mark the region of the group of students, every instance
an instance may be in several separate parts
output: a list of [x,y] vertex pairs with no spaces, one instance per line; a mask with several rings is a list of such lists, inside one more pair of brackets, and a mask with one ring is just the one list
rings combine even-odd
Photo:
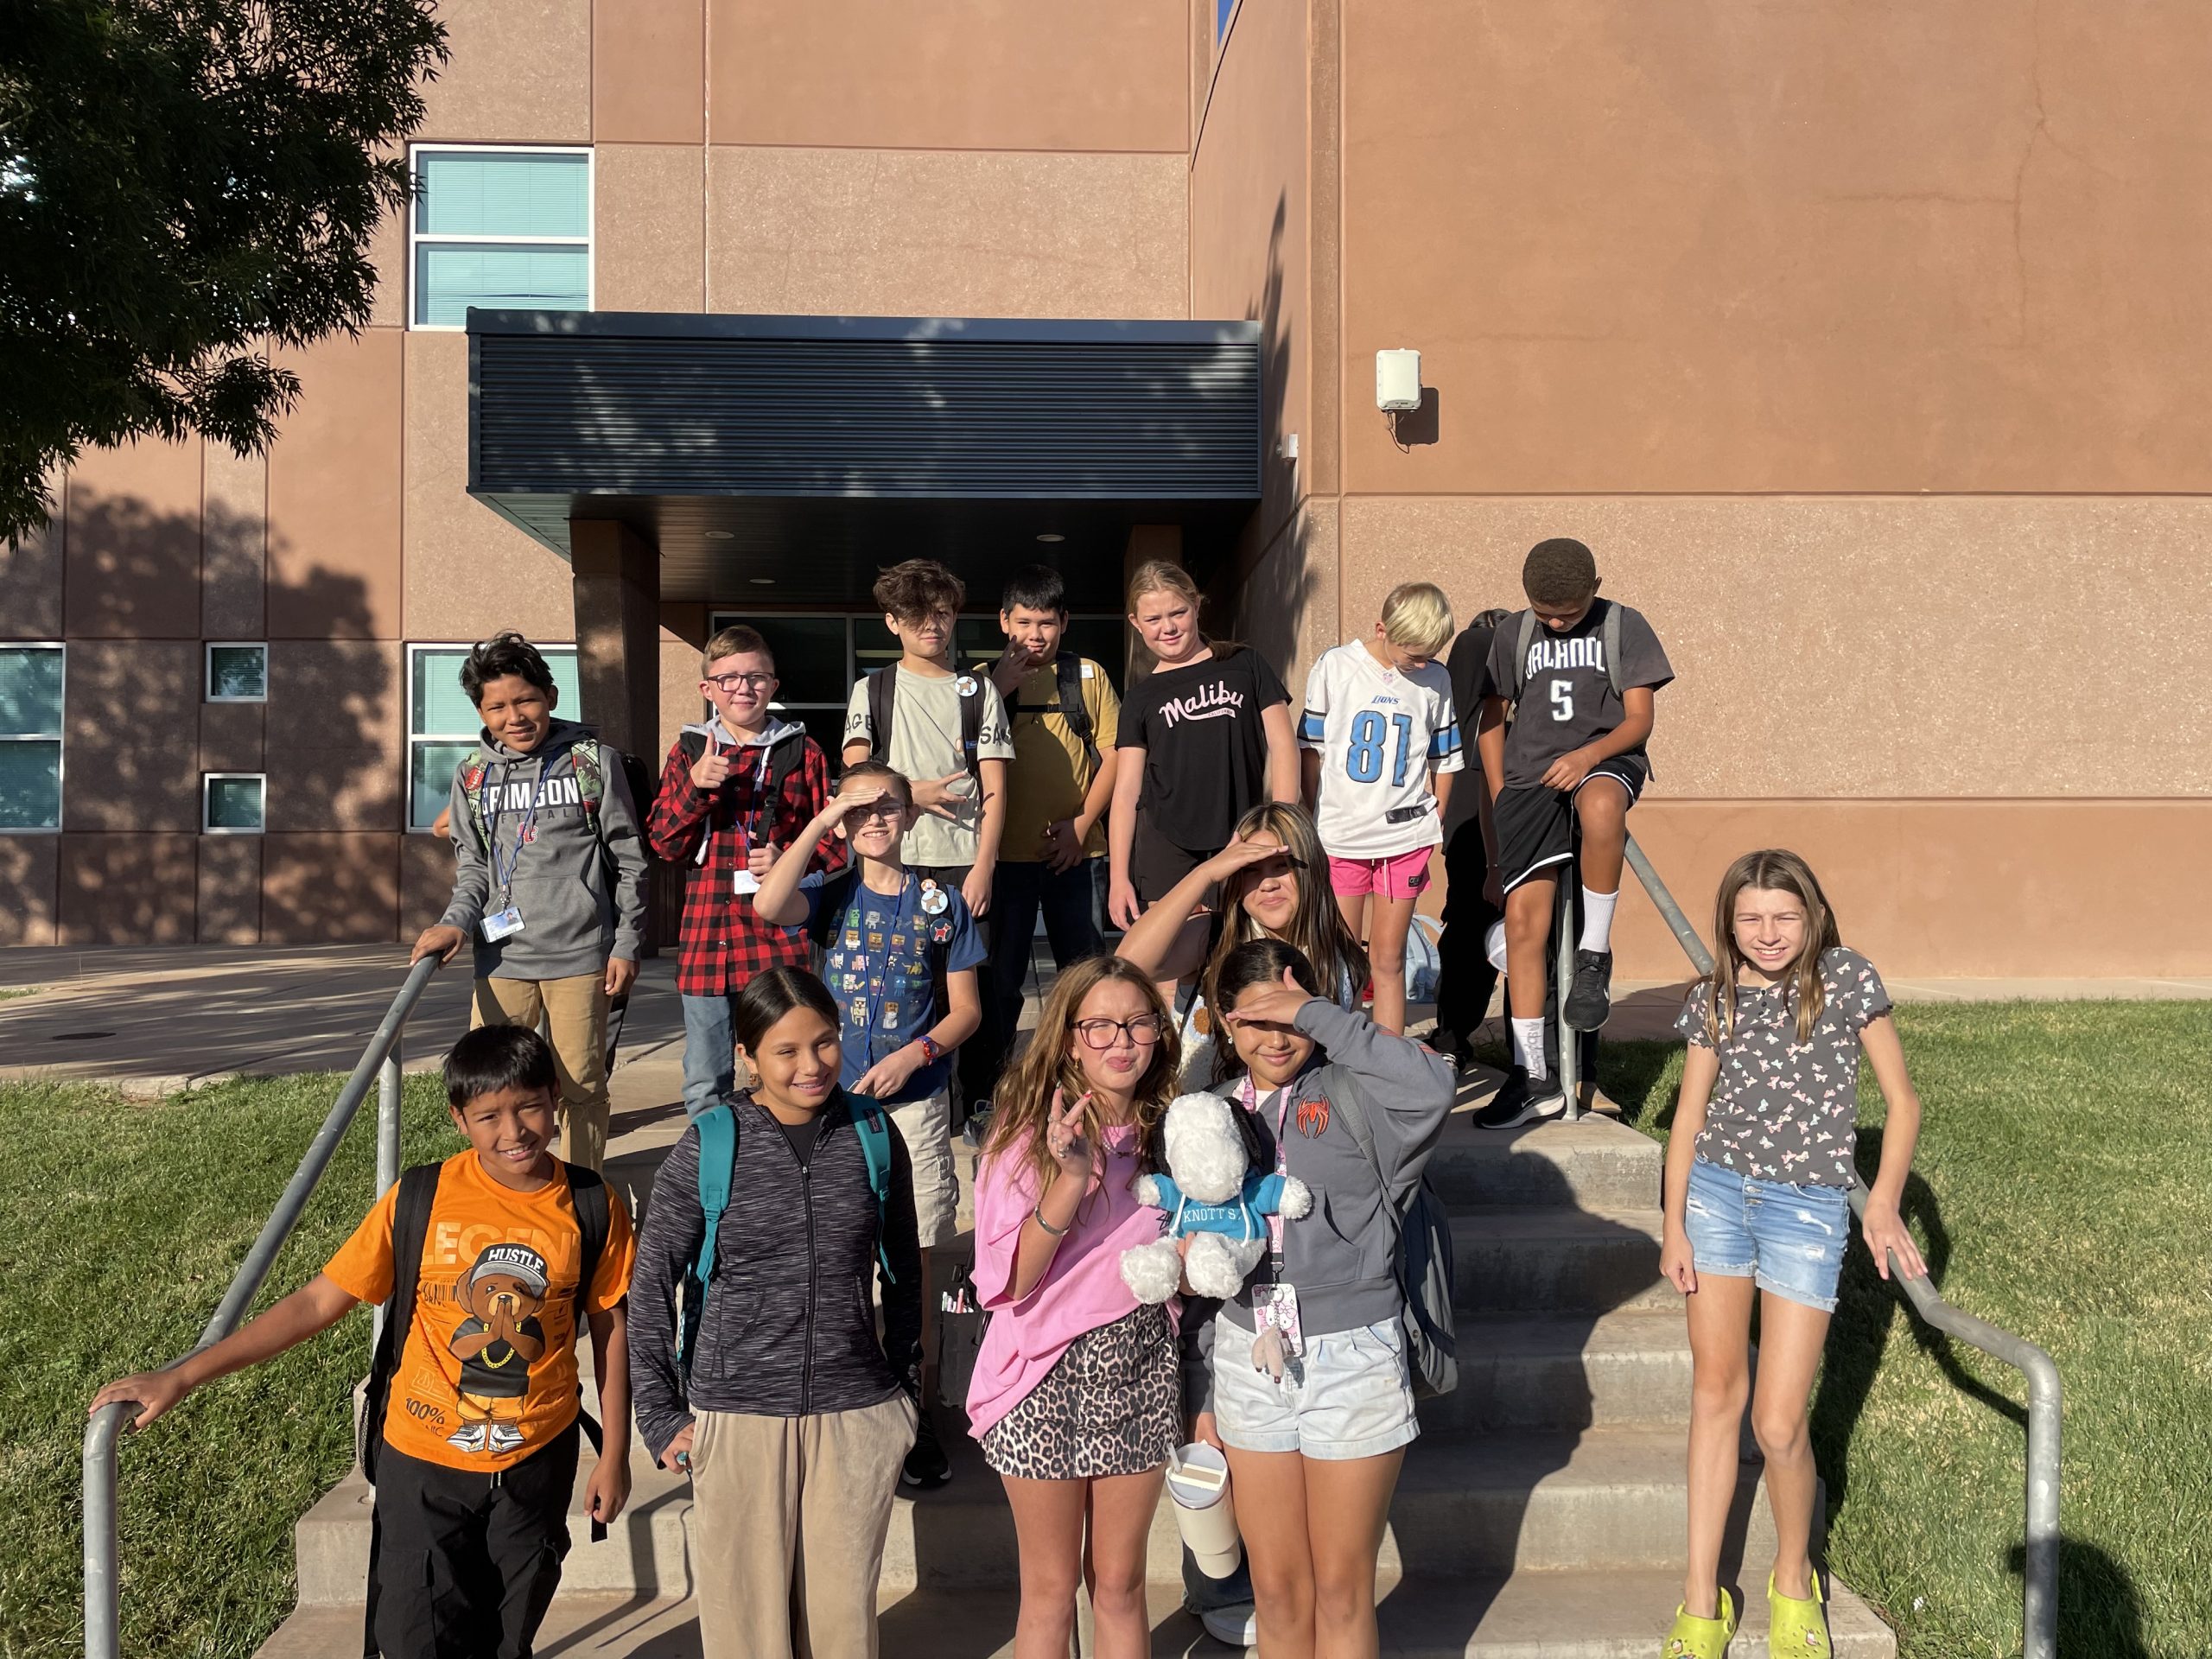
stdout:
[[[582,1414],[575,1343],[590,1330],[603,1435],[585,1513],[607,1522],[626,1502],[630,1421],[657,1461],[691,1479],[701,1634],[709,1656],[874,1654],[877,1576],[896,1489],[950,1478],[925,1375],[925,1325],[943,1298],[931,1253],[954,1237],[957,1109],[978,1122],[972,1291],[990,1315],[963,1402],[969,1431],[1007,1491],[1020,1546],[1023,1659],[1067,1653],[1078,1584],[1087,1586],[1100,1659],[1147,1652],[1147,1544],[1170,1454],[1192,1439],[1225,1454],[1249,1566],[1249,1610],[1206,1605],[1271,1658],[1376,1653],[1375,1571],[1392,1490],[1419,1426],[1407,1345],[1401,1223],[1503,970],[1512,1069],[1478,1124],[1507,1128],[1563,1109],[1544,1010],[1590,1033],[1609,1013],[1610,925],[1666,656],[1641,615],[1604,597],[1588,548],[1557,538],[1527,556],[1527,608],[1456,630],[1445,595],[1427,582],[1393,589],[1372,632],[1315,664],[1295,721],[1281,677],[1256,651],[1207,637],[1191,579],[1166,563],[1135,574],[1128,613],[1154,666],[1119,700],[1103,666],[1060,649],[1067,612],[1058,575],[1039,566],[1008,584],[999,659],[963,671],[951,655],[960,582],[924,560],[887,569],[874,590],[902,655],[853,688],[836,784],[823,749],[775,710],[776,664],[756,629],[727,628],[706,645],[701,688],[715,717],[683,731],[654,782],[555,711],[552,676],[518,635],[486,641],[462,671],[485,733],[453,780],[454,899],[416,956],[474,948],[474,1027],[446,1059],[445,1090],[468,1150],[396,1185],[311,1284],[179,1367],[110,1384],[145,1427],[200,1383],[282,1351],[367,1300],[401,1313],[365,1428],[378,1495],[370,1643],[387,1656],[526,1655],[560,1573]],[[1832,910],[1802,860],[1770,849],[1736,861],[1715,899],[1719,965],[1682,1010],[1689,1054],[1666,1163],[1663,1272],[1686,1294],[1695,1369],[1685,1601],[1662,1648],[1670,1659],[1720,1659],[1737,1622],[1717,1570],[1748,1401],[1780,1543],[1770,1589],[1773,1652],[1827,1651],[1808,1548],[1814,1486],[1806,1409],[1844,1254],[1859,1054],[1869,1058],[1891,1115],[1863,1229],[1878,1265],[1920,1266],[1897,1211],[1920,1117],[1878,975],[1840,943]],[[1252,1166],[1306,1184],[1311,1211],[1270,1224],[1262,1262],[1234,1299],[1140,1302],[1119,1262],[1166,1228],[1137,1183],[1161,1167],[1168,1103],[1193,1087],[1225,1097]],[[659,1170],[638,1233],[603,1182],[607,1009],[635,976],[648,854],[688,867],[678,966],[689,1125]],[[1440,846],[1450,880],[1435,1035],[1406,1038],[1405,939]],[[1059,969],[1025,1046],[1014,1041],[1039,912]],[[1547,982],[1557,883],[1579,887],[1573,982]],[[1471,715],[1483,786],[1459,786]],[[1747,1356],[1754,1293],[1763,1304],[1755,1396]]]

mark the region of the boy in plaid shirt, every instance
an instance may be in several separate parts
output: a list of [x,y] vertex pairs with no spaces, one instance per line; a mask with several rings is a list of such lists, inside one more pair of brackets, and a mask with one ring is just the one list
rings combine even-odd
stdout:
[[[757,917],[753,895],[779,851],[824,808],[830,796],[827,759],[804,728],[775,715],[769,707],[778,683],[772,652],[757,630],[739,625],[717,632],[704,646],[701,690],[718,718],[684,728],[667,757],[646,830],[649,844],[658,858],[689,866],[681,922],[677,984],[684,1011],[683,1099],[688,1114],[695,1117],[729,1093],[734,1084],[733,1007],[752,976],[779,965],[810,966],[810,945],[804,929],[777,927]],[[817,851],[822,868],[842,867],[843,844],[825,839]]]

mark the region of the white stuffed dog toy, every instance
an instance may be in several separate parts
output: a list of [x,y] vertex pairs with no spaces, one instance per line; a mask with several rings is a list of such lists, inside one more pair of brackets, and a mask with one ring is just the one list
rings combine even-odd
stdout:
[[1252,1171],[1229,1103],[1210,1093],[1189,1093],[1173,1100],[1165,1116],[1164,1135],[1168,1174],[1141,1177],[1135,1190],[1140,1202],[1171,1211],[1171,1225],[1157,1242],[1123,1251],[1121,1274],[1141,1303],[1155,1304],[1167,1301],[1185,1279],[1197,1294],[1224,1299],[1235,1297],[1268,1247],[1267,1215],[1279,1213],[1287,1220],[1306,1217],[1313,1205],[1310,1188],[1297,1178]]

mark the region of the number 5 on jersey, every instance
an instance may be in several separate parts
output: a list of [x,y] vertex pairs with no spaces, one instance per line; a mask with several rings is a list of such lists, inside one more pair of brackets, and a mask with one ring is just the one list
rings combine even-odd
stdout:
[[1563,722],[1572,721],[1574,715],[1574,709],[1572,682],[1555,678],[1550,682],[1550,698],[1552,705],[1552,717],[1555,721]]

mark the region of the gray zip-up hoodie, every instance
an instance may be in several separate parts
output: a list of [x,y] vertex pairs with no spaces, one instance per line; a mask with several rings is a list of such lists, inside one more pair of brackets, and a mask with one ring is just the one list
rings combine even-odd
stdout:
[[[474,754],[456,768],[450,791],[450,830],[457,865],[452,899],[440,923],[459,928],[474,942],[475,976],[544,981],[602,971],[610,954],[634,961],[640,954],[645,912],[646,849],[620,753],[600,744],[596,781],[579,780],[575,744],[589,733],[575,722],[556,719],[543,741],[529,754],[515,753],[486,731]],[[511,903],[521,913],[524,929],[498,942],[484,939],[480,923]],[[531,839],[517,849],[525,819],[531,824]]]
[[[1455,1078],[1450,1064],[1416,1042],[1383,1032],[1363,1014],[1317,997],[1302,1006],[1294,1024],[1319,1044],[1327,1057],[1293,1082],[1284,1121],[1285,1169],[1313,1188],[1314,1203],[1308,1215],[1285,1224],[1283,1279],[1296,1289],[1300,1329],[1309,1338],[1398,1318],[1405,1300],[1395,1277],[1390,1204],[1403,1202],[1417,1178],[1420,1156],[1431,1146],[1453,1103]],[[1235,1110],[1255,1168],[1274,1168],[1278,1096],[1262,1093],[1258,1111]],[[1204,1324],[1185,1351],[1185,1377],[1189,1409],[1211,1409],[1210,1378],[1203,1372],[1213,1325],[1185,1315],[1185,1325]],[[1374,1132],[1376,1153],[1393,1190],[1387,1192],[1333,1105],[1348,1094],[1355,1096]],[[1265,1263],[1235,1300],[1218,1304],[1222,1317],[1246,1331],[1254,1330],[1253,1287],[1268,1280]]]

